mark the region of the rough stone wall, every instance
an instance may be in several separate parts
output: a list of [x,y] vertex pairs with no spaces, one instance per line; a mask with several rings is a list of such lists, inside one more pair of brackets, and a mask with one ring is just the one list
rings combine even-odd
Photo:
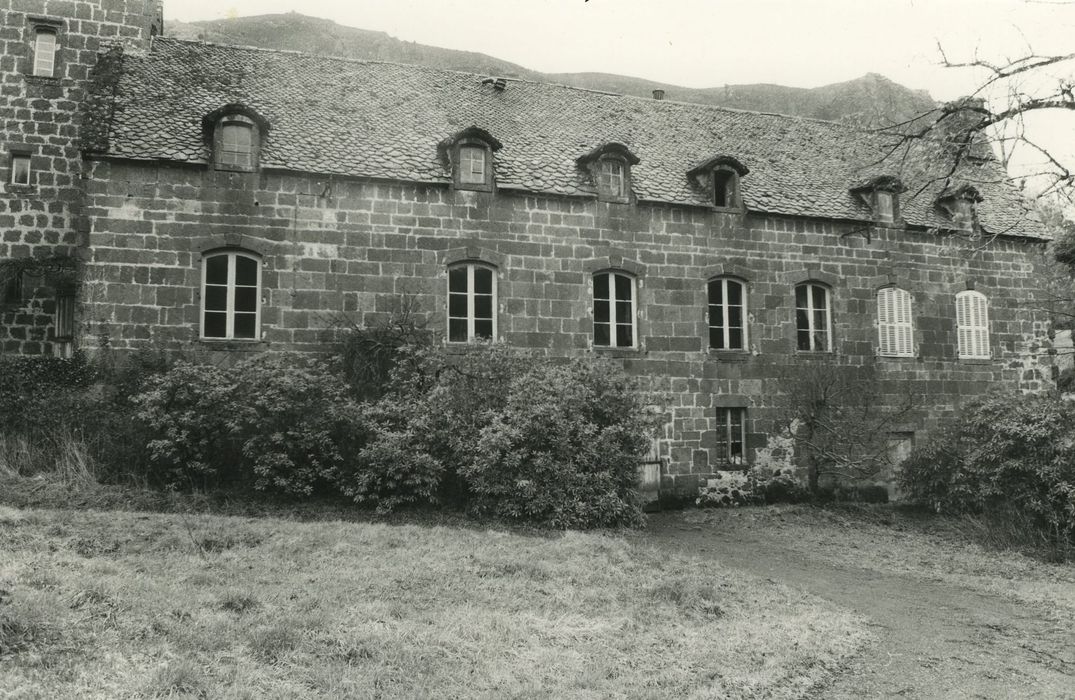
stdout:
[[[498,274],[498,338],[504,342],[550,355],[597,354],[612,356],[662,397],[670,424],[663,450],[675,488],[686,491],[715,470],[715,406],[740,405],[747,408],[749,456],[776,464],[788,462],[787,445],[775,434],[780,368],[816,360],[816,354],[795,351],[793,285],[810,278],[833,285],[834,358],[847,366],[875,364],[893,395],[909,384],[927,399],[904,432],[920,434],[967,399],[999,386],[1036,390],[1046,386],[1045,327],[1029,306],[1040,243],[1000,239],[983,248],[938,234],[824,221],[726,213],[647,204],[627,205],[519,194],[452,191],[442,187],[336,180],[276,173],[224,173],[198,168],[95,161],[87,179],[90,260],[84,297],[84,345],[132,349],[145,344],[222,354],[258,349],[324,350],[332,318],[342,315],[357,323],[374,323],[390,314],[404,294],[415,294],[435,330],[446,327],[446,265],[457,260],[480,260],[495,266]],[[201,252],[230,245],[263,255],[262,341],[199,341]],[[592,272],[619,267],[638,276],[638,350],[592,348]],[[733,274],[748,281],[750,351],[742,354],[707,350],[706,281],[717,274]],[[877,358],[876,290],[893,282],[913,294],[916,358]],[[989,297],[991,360],[959,360],[956,356],[955,293],[972,287]]]
[[[99,51],[106,42],[119,42],[133,47],[144,46],[149,37],[149,25],[157,11],[153,0],[6,0],[0,10],[0,151],[0,260],[31,257],[74,256],[85,241],[85,225],[80,223],[81,173],[79,110]],[[0,352],[26,354],[54,353],[54,291],[44,276],[26,277],[17,296],[14,289],[0,289]],[[58,46],[53,77],[33,76],[33,42],[37,25],[54,28]],[[12,152],[31,154],[32,179],[29,185],[11,184]]]

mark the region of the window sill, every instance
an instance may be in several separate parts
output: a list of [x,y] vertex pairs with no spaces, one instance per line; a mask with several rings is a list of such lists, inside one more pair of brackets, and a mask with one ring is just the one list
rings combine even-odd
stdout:
[[639,347],[621,347],[599,346],[595,345],[591,347],[595,353],[610,357],[636,357],[641,355],[645,352]]
[[744,207],[740,206],[720,206],[712,205],[711,210],[716,213],[737,214],[743,214],[745,211]]
[[27,185],[23,184],[7,183],[5,189],[6,192],[17,194],[31,194],[36,193],[37,189],[36,185]]
[[230,339],[200,338],[197,343],[208,349],[247,352],[254,352],[264,350],[270,346],[268,341],[253,339]]
[[794,355],[804,357],[828,357],[835,356],[837,353],[833,350],[806,350],[794,349]]
[[877,353],[876,358],[881,361],[891,362],[910,361],[921,361],[922,358],[916,355],[885,355]]
[[709,359],[724,362],[744,362],[750,359],[752,356],[751,352],[747,350],[724,350],[709,348],[705,351]]
[[631,199],[629,196],[625,197],[616,197],[598,194],[598,201],[613,204],[631,204]]
[[453,184],[453,188],[458,191],[468,191],[489,192],[493,192],[494,188],[492,183],[459,183],[457,182]]
[[994,358],[968,358],[958,357],[957,359],[960,364],[977,365],[988,365],[994,363]]
[[236,173],[254,173],[257,169],[252,166],[241,166],[227,165],[213,164],[212,169],[217,172]]
[[23,76],[27,84],[47,85],[58,86],[62,85],[62,81],[59,77],[53,76],[44,76],[28,74]]

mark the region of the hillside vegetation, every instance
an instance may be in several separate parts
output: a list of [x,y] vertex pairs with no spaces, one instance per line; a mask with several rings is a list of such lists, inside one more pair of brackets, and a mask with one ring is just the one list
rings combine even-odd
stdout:
[[845,119],[861,124],[875,126],[900,122],[932,108],[936,104],[926,91],[906,88],[880,75],[871,73],[850,81],[813,88],[798,88],[766,84],[728,85],[699,89],[661,83],[634,77],[600,73],[565,73],[545,74],[481,53],[449,49],[400,40],[384,33],[340,25],[330,20],[289,13],[187,23],[171,22],[166,26],[166,34],[175,38],[299,51],[347,58],[403,63],[567,85],[589,89],[650,98],[654,89],[664,89],[665,99],[839,121]]

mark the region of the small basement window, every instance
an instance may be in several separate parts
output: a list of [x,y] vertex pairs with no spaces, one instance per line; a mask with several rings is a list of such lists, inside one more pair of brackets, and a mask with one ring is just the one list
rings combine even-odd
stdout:
[[745,463],[746,425],[746,409],[739,407],[717,407],[716,412],[716,456],[718,464],[740,466]]

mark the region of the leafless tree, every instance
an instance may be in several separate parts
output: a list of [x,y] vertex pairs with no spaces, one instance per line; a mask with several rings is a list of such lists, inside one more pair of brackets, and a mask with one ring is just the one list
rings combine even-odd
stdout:
[[892,466],[890,449],[893,433],[909,420],[918,403],[908,383],[881,382],[874,366],[842,365],[832,358],[818,358],[813,361],[795,364],[784,369],[780,379],[781,424],[785,434],[793,440],[808,469],[808,485],[816,493],[823,478],[830,477],[840,481],[858,481],[882,475]]
[[954,60],[938,45],[942,65],[950,69],[974,71],[980,77],[971,95],[942,105],[908,120],[877,130],[887,137],[884,158],[905,161],[915,158],[916,145],[927,140],[932,151],[939,151],[945,159],[945,168],[936,169],[928,186],[942,180],[945,187],[963,167],[995,156],[1007,170],[1015,158],[1026,166],[1033,160],[1031,168],[1018,174],[1025,182],[1032,182],[1039,195],[1059,195],[1069,204],[1075,203],[1075,168],[1072,161],[1073,154],[1049,145],[1037,136],[1032,121],[1042,114],[1062,115],[1071,121],[1071,132],[1075,134],[1075,53],[1040,55],[1028,47],[1022,55],[992,61],[976,53],[967,60]]

